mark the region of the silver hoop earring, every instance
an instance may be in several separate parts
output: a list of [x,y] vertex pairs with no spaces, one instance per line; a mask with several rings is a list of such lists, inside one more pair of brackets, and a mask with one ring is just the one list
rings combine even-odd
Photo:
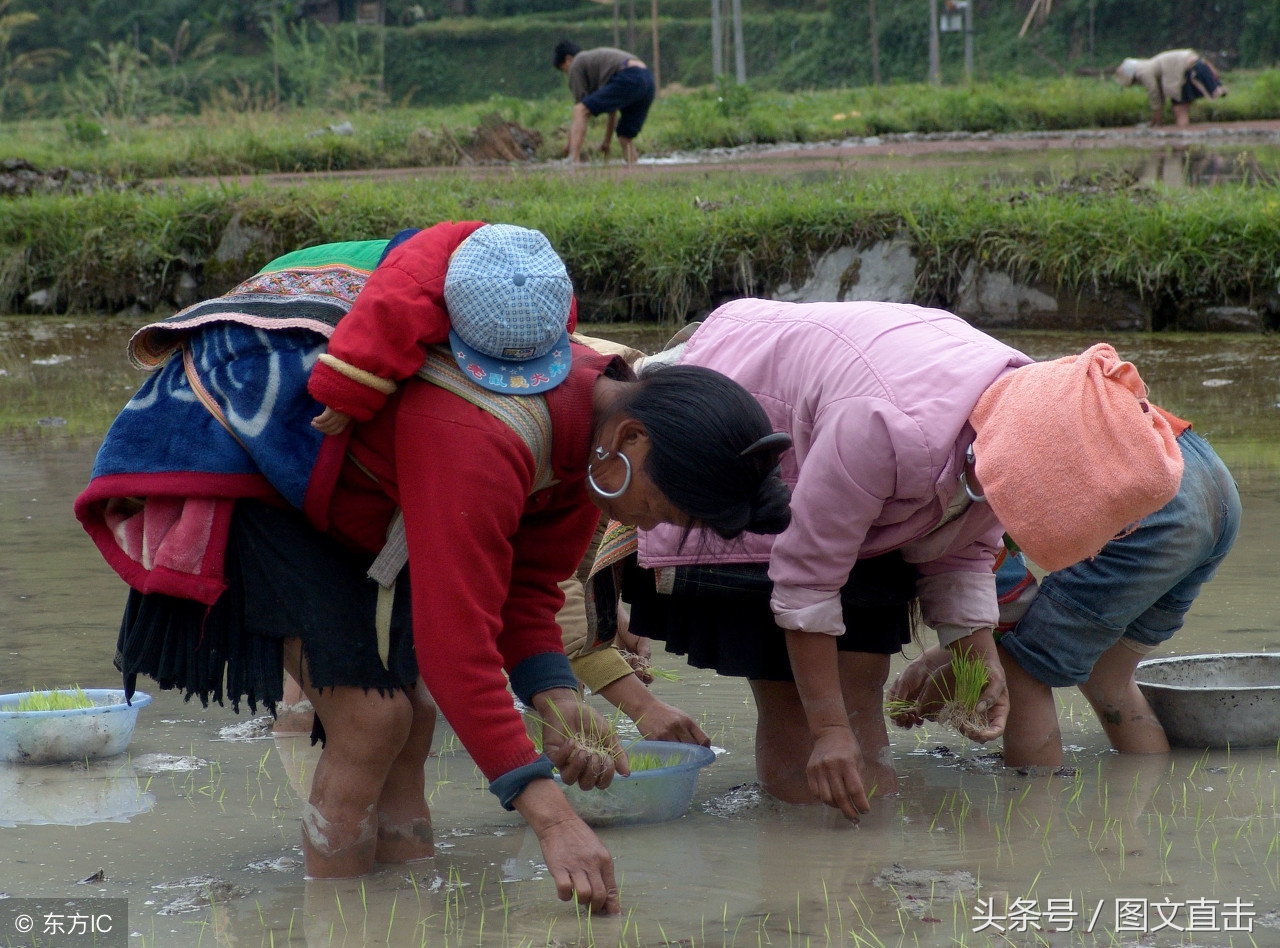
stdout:
[[[615,491],[609,492],[602,489],[594,479],[592,468],[594,463],[589,464],[586,478],[589,486],[597,495],[604,499],[617,499],[629,489],[632,479],[632,466],[628,456],[619,451],[616,456],[622,461],[625,467],[624,481],[621,487]],[[598,459],[603,460],[610,456],[602,447],[597,447],[596,454]]]
[[[969,500],[973,503],[982,503],[986,502],[985,494],[981,494],[975,493],[969,484],[967,478],[966,470],[962,467],[960,478],[961,484]],[[972,444],[967,449],[966,456],[967,466],[975,466],[976,473],[976,463],[974,459],[974,452]]]

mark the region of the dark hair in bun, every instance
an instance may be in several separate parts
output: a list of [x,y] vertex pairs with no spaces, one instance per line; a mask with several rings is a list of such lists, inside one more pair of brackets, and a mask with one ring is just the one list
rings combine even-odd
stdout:
[[619,410],[643,423],[651,441],[644,469],[657,488],[698,526],[706,527],[725,539],[734,539],[744,532],[774,534],[782,532],[790,523],[789,490],[778,474],[778,459],[791,445],[790,436],[775,431],[761,406],[745,389],[721,373],[700,366],[676,365],[654,368],[644,373]]

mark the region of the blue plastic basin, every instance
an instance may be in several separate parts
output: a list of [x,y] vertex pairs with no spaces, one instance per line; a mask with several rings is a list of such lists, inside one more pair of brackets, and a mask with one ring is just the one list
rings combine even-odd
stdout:
[[691,804],[700,769],[715,761],[715,752],[708,748],[686,743],[641,740],[627,746],[628,753],[650,753],[664,759],[677,757],[678,761],[670,766],[640,771],[628,776],[617,776],[607,789],[584,791],[572,785],[562,787],[572,807],[584,821],[593,826],[631,825],[662,822],[678,819],[686,813]]

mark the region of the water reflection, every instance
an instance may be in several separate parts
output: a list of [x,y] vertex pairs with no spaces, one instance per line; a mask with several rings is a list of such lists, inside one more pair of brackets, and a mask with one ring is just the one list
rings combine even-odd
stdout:
[[1067,184],[1078,187],[1138,187],[1158,185],[1175,190],[1233,184],[1254,187],[1273,187],[1280,179],[1280,148],[1264,146],[1228,148],[1178,144],[1155,149],[1058,150],[1028,154],[972,154],[877,162],[864,159],[859,166],[894,171],[941,166],[960,180],[978,179],[993,185],[1055,187]]
[[131,818],[151,810],[155,804],[155,795],[145,791],[131,763],[116,759],[65,764],[40,765],[0,763],[0,827],[13,827],[19,824],[81,826],[102,822],[126,822]]
[[1173,147],[1166,150],[1147,154],[1135,173],[1136,183],[1144,185],[1159,184],[1171,189],[1231,184],[1272,187],[1278,179],[1276,169],[1263,169],[1252,150],[1222,151],[1193,147]]

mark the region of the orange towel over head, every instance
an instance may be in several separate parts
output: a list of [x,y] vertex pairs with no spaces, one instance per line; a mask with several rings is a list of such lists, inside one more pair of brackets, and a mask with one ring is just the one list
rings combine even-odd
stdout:
[[1120,359],[1112,345],[1099,344],[1076,356],[1023,366],[997,380],[982,394],[969,419],[977,434],[973,449],[977,479],[992,510],[1024,553],[1045,570],[1061,569],[1094,555],[1110,540],[1169,502],[1177,494],[1184,466],[1170,421],[1148,403],[1146,387],[1134,365]]

